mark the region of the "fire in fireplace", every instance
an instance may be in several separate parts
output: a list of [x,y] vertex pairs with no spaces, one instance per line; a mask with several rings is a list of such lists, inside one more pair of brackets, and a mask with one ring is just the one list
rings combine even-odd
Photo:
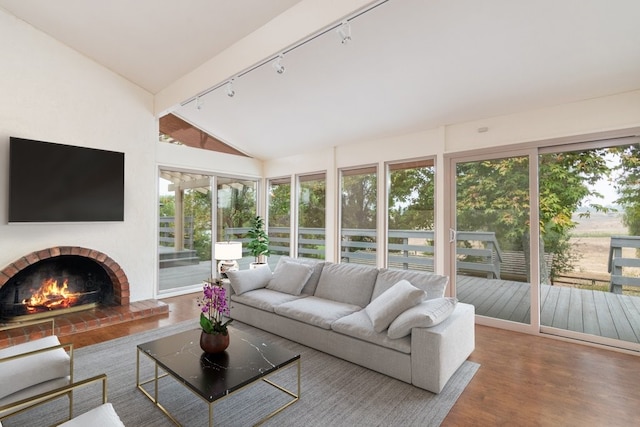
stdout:
[[24,316],[37,317],[45,317],[71,311],[83,310],[97,306],[98,304],[109,305],[113,303],[113,286],[108,274],[98,263],[91,259],[73,255],[67,255],[43,260],[31,265],[14,275],[0,290],[0,319],[13,320]]

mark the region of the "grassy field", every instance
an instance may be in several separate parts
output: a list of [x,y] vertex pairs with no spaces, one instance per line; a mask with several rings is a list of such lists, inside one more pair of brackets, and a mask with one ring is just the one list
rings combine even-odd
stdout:
[[[608,270],[609,252],[611,236],[621,236],[628,235],[627,229],[623,226],[621,214],[608,214],[596,213],[587,218],[573,218],[579,224],[574,230],[570,241],[573,245],[578,258],[574,270],[571,275],[608,281],[610,276]],[[634,287],[624,287],[624,294],[640,295],[640,288]],[[640,269],[625,269],[624,274],[631,276],[640,276]],[[622,254],[626,257],[636,257],[634,249],[625,249]],[[583,285],[582,288],[602,289],[608,292],[608,286],[597,286]]]

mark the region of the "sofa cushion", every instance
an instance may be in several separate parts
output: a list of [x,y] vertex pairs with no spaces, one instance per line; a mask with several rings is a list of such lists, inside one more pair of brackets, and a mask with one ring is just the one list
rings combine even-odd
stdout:
[[376,281],[372,296],[372,300],[376,298],[400,280],[407,280],[414,286],[427,292],[426,299],[440,298],[444,296],[445,290],[449,280],[448,276],[443,276],[431,273],[406,270],[380,269]]
[[349,315],[341,318],[335,321],[331,327],[333,331],[352,337],[386,347],[408,354],[411,354],[411,337],[404,337],[400,339],[391,339],[386,332],[379,333],[374,330],[373,325],[369,317],[364,309]]
[[303,298],[281,304],[275,307],[275,313],[296,320],[322,328],[327,330],[331,329],[331,324],[336,320],[362,309],[358,306],[324,299],[313,296]]
[[315,294],[316,297],[327,299],[348,304],[352,304],[363,308],[371,301],[371,297],[378,273],[378,269],[368,266],[356,265],[347,263],[341,264],[327,263],[323,268]]
[[[44,351],[39,353],[2,362],[3,380],[0,389],[0,398],[7,396],[24,389],[55,379],[68,377],[70,373],[70,357],[62,347],[57,349]],[[37,350],[58,346],[60,342],[56,336],[50,336],[19,344],[0,350],[0,359]]]
[[417,327],[428,328],[439,324],[449,317],[454,310],[457,303],[457,298],[438,298],[425,301],[407,310],[398,316],[390,325],[387,332],[389,338],[396,339],[409,335],[412,328]]
[[240,295],[249,291],[266,287],[272,277],[271,271],[268,265],[265,265],[260,267],[252,269],[233,271],[227,271],[227,276],[231,286],[235,294]]
[[262,289],[258,289],[238,295],[231,295],[230,299],[236,302],[270,312],[274,312],[274,308],[279,305],[286,302],[306,297],[305,295],[293,295],[264,288]]
[[266,286],[269,289],[286,293],[293,295],[299,295],[313,272],[313,267],[303,264],[280,259],[273,273],[273,277]]
[[300,263],[312,267],[313,269],[312,275],[308,279],[301,292],[303,294],[310,295],[314,295],[323,268],[326,263],[325,261],[320,261],[315,259],[301,258],[293,258],[286,256],[282,256],[279,261],[283,261]]
[[387,329],[394,319],[406,310],[420,303],[426,297],[426,292],[412,285],[406,280],[401,280],[388,289],[366,306],[365,311],[371,320],[375,331],[379,333]]

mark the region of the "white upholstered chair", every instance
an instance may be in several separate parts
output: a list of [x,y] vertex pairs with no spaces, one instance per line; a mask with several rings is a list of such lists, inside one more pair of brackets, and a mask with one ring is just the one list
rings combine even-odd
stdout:
[[[81,381],[74,382],[73,373],[73,344],[61,344],[57,336],[51,335],[46,337],[0,349],[0,427],[3,420],[55,399],[67,397],[69,401],[69,420],[61,425],[67,427],[85,426],[100,427],[120,427],[124,426],[111,404],[107,402],[107,378],[104,373]],[[73,419],[73,391],[76,389],[102,380],[102,404]],[[51,325],[53,335],[54,325],[52,320],[47,320]],[[25,327],[24,323],[15,327]],[[29,325],[34,325],[41,322],[34,322]]]
[[[8,347],[0,350],[0,421],[18,413],[24,412],[35,406],[63,396],[64,394],[50,396],[45,393],[73,383],[73,344],[61,344],[58,337],[54,335],[45,337]],[[70,400],[70,418],[72,413],[72,393],[66,392],[67,396]],[[11,327],[5,327],[4,330],[20,327],[25,327],[25,323]],[[52,333],[54,329],[52,319],[46,323],[51,323]],[[39,322],[27,324],[34,325]]]

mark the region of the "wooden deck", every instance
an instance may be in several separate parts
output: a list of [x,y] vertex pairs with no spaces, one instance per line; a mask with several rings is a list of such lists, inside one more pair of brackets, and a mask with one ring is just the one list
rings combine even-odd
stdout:
[[[541,285],[541,325],[637,343],[640,343],[640,298],[612,293],[557,286]],[[460,301],[472,304],[476,309],[476,314],[523,323],[530,323],[530,284],[505,280],[491,280],[477,277],[457,276],[457,296]]]

